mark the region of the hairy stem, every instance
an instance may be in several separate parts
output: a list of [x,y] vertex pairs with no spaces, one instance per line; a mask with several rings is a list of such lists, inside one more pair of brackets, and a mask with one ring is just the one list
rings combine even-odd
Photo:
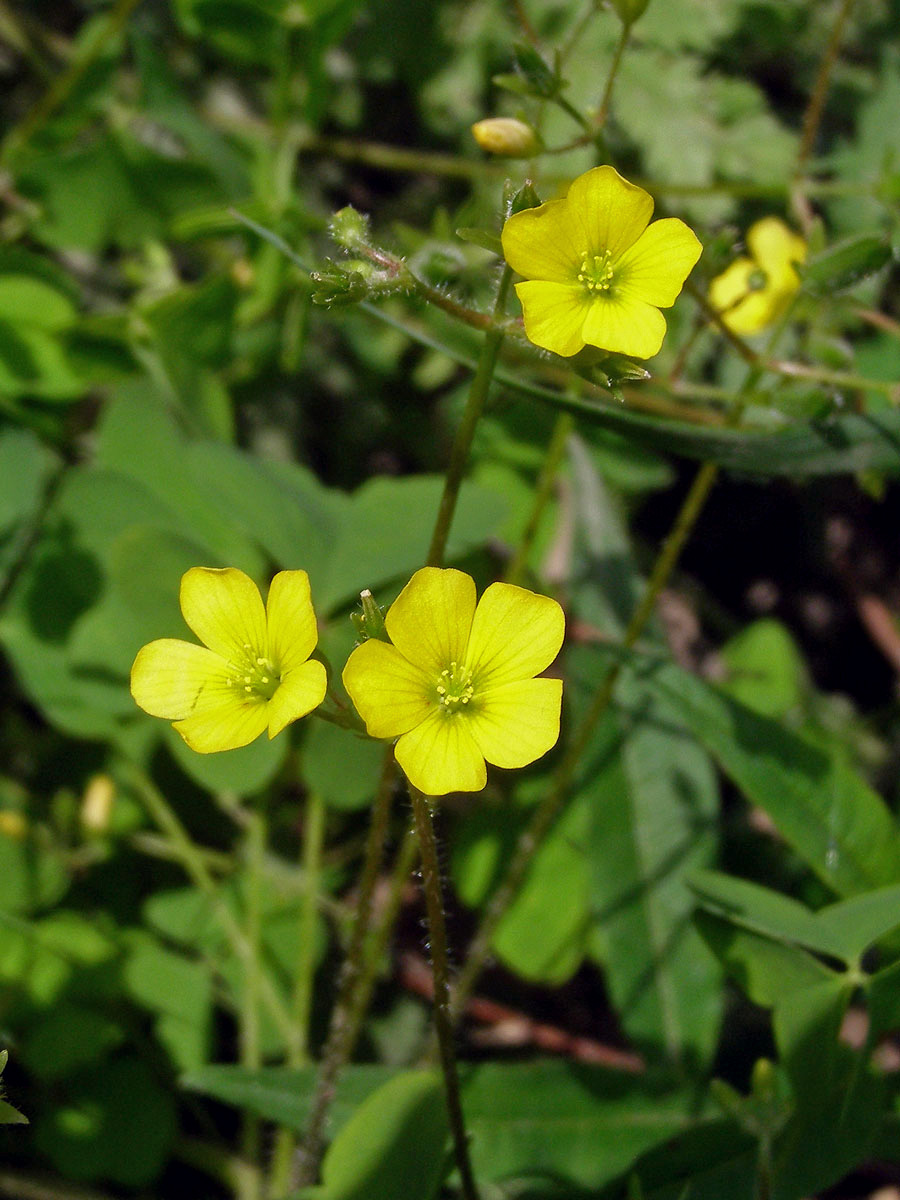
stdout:
[[479,1200],[471,1166],[462,1110],[449,1001],[449,973],[446,934],[438,859],[429,800],[416,789],[409,787],[422,866],[422,882],[426,903],[434,989],[433,1013],[445,1088],[448,1115],[454,1146],[455,1162],[460,1175],[464,1200]]
[[[471,383],[465,407],[452,449],[437,517],[427,558],[428,565],[438,566],[442,564],[449,534],[476,427],[484,407],[504,335],[504,329],[493,327],[486,334],[475,373]],[[504,266],[493,311],[495,318],[502,316],[512,276],[511,268]]]

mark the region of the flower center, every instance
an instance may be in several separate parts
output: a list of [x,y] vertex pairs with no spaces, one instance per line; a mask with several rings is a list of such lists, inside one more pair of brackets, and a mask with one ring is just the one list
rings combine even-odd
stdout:
[[605,292],[609,290],[613,283],[614,273],[612,262],[612,256],[608,250],[600,254],[589,255],[587,251],[583,251],[581,267],[577,278],[588,293]]
[[241,663],[231,665],[235,673],[229,679],[229,685],[248,698],[258,699],[266,702],[272,699],[281,682],[280,675],[276,666],[268,657],[257,656],[250,644],[244,644],[245,657]]
[[474,694],[474,689],[471,674],[464,665],[452,661],[449,667],[442,671],[436,687],[437,697],[442,711],[449,715],[462,710],[470,703]]

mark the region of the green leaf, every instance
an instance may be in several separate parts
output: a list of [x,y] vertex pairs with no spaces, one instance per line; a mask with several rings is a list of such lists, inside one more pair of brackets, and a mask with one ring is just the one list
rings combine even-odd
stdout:
[[870,977],[866,989],[867,1008],[872,1027],[871,1032],[872,1037],[877,1037],[900,1030],[900,960],[886,967]]
[[457,236],[463,241],[476,245],[502,257],[502,244],[500,238],[495,232],[486,229],[465,227],[456,229]]
[[146,1188],[159,1174],[170,1153],[177,1133],[175,1102],[171,1092],[160,1083],[149,1066],[137,1058],[123,1057],[76,1076],[58,1096],[51,1108],[34,1121],[34,1143],[67,1178],[82,1181],[106,1179],[133,1189]]
[[561,82],[557,72],[551,69],[534,47],[528,43],[522,41],[514,43],[513,50],[516,68],[528,86],[529,93],[544,99],[553,97],[560,91]]
[[135,937],[124,967],[123,978],[126,990],[136,1001],[156,1014],[155,1026],[157,1035],[169,1052],[175,1065],[182,1070],[188,1070],[204,1064],[208,1056],[212,1010],[212,980],[208,966],[166,948],[150,935]]
[[837,947],[847,961],[856,962],[868,948],[900,926],[900,884],[873,890],[867,893],[827,907],[816,913],[815,920],[824,937]]
[[[594,956],[602,963],[614,1006],[629,1036],[675,1063],[689,1055],[696,1061],[706,1061],[715,1047],[721,1004],[720,969],[688,920],[694,901],[685,881],[691,870],[709,861],[715,850],[714,821],[718,806],[718,784],[708,755],[685,733],[679,708],[633,676],[620,681],[617,706],[610,712],[586,749],[576,795],[587,802],[592,821],[585,845],[591,873],[590,921]],[[578,515],[572,604],[580,619],[612,638],[620,638],[642,587],[617,499],[599,474],[584,444],[576,439],[569,443]],[[575,721],[591,702],[604,675],[591,648],[574,646],[569,652],[569,701]]]
[[806,690],[805,665],[797,644],[785,626],[775,619],[767,618],[752,622],[723,646],[720,653],[729,674],[722,684],[724,691],[762,715],[777,718],[799,708]]
[[697,928],[728,974],[754,1003],[770,1008],[786,997],[790,998],[818,985],[830,983],[835,979],[835,974],[802,948],[776,941],[707,912],[700,911],[694,916]]
[[38,827],[27,832],[21,840],[0,834],[0,913],[29,912],[56,904],[69,887],[70,877],[61,848],[49,842]]
[[304,746],[304,775],[307,786],[320,795],[327,805],[338,810],[358,810],[371,803],[385,752],[384,744],[359,736],[321,720],[310,722]]
[[467,1128],[470,1132],[473,1168],[479,1180],[501,1182],[514,1179],[554,1180],[563,1187],[593,1189],[604,1185],[628,1168],[641,1153],[681,1132],[690,1121],[690,1103],[685,1093],[666,1094],[649,1084],[601,1068],[562,1060],[549,1059],[530,1063],[487,1063],[463,1072],[463,1102]]
[[834,976],[811,986],[781,997],[774,1005],[773,1025],[780,1056],[799,1102],[815,1099],[834,1090],[838,1082],[838,1036],[853,990],[845,978]]
[[797,945],[844,960],[845,956],[841,939],[829,936],[829,930],[821,925],[816,914],[798,902],[766,887],[716,871],[698,870],[690,877],[689,884],[705,910],[744,928],[779,941]]
[[[425,559],[437,507],[443,487],[443,480],[433,476],[414,476],[403,478],[375,478],[362,485],[344,506],[336,541],[332,544],[323,579],[314,592],[314,603],[325,613],[356,599],[364,587],[375,591],[378,586],[411,574]],[[462,486],[445,557],[450,561],[483,544],[504,519],[505,507],[503,497],[472,484]]]
[[290,733],[271,740],[263,735],[247,746],[212,754],[200,754],[188,747],[180,735],[169,726],[160,728],[169,750],[187,776],[213,794],[230,791],[241,796],[252,795],[262,790],[277,774],[284,762],[290,746]]
[[0,432],[0,537],[7,533],[15,523],[31,515],[39,503],[44,482],[50,470],[55,464],[55,457],[29,431],[17,429],[5,429]]
[[0,1125],[17,1124],[29,1124],[29,1119],[3,1099],[0,1099]]
[[[801,1200],[836,1181],[866,1159],[868,1146],[874,1137],[884,1100],[884,1079],[873,1076],[862,1060],[860,1052],[838,1041],[838,1035],[854,986],[846,980],[834,979],[782,1000],[774,1010],[775,1035],[795,1094],[796,1110],[777,1143],[775,1154],[773,1200]],[[827,1138],[822,1139],[822,1130],[828,1130]]]
[[[701,1123],[648,1152],[637,1161],[629,1175],[640,1182],[642,1200],[742,1200],[756,1200],[756,1163],[757,1151],[755,1141],[731,1121],[717,1120]],[[621,1191],[616,1194],[616,1200],[622,1195]]]
[[836,244],[827,248],[799,268],[804,289],[819,294],[826,294],[849,288],[884,267],[892,258],[891,245],[880,235],[861,235]]
[[646,684],[676,705],[682,720],[747,797],[769,814],[782,836],[834,892],[845,897],[894,883],[900,878],[900,839],[895,822],[883,801],[845,761],[731,699],[718,689],[669,662],[640,655],[624,655],[611,647],[595,648],[599,659],[624,659]]
[[[314,1067],[305,1068],[271,1067],[255,1070],[229,1065],[210,1065],[189,1073],[180,1079],[183,1086],[298,1132],[303,1132],[310,1113],[317,1073]],[[331,1130],[339,1130],[364,1100],[396,1075],[396,1068],[376,1065],[353,1065],[340,1075],[334,1102],[331,1109]]]
[[111,1049],[123,1042],[126,1035],[121,1025],[102,1012],[82,1004],[63,1000],[49,1009],[27,1034],[20,1049],[23,1062],[34,1075],[42,1079],[55,1081],[76,1073],[91,1063],[106,1057]]
[[[523,1063],[489,1063],[462,1067],[462,1091],[466,1125],[470,1132],[473,1168],[480,1179],[498,1183],[511,1178],[555,1179],[577,1188],[597,1188],[613,1178],[649,1147],[665,1143],[691,1122],[691,1099],[686,1093],[663,1093],[657,1086],[599,1067],[558,1059]],[[298,1131],[307,1119],[315,1081],[315,1069],[269,1068],[255,1072],[232,1066],[210,1066],[183,1077],[182,1085]],[[332,1113],[332,1127],[341,1139],[360,1104],[373,1102],[396,1072],[387,1067],[352,1065],[341,1076]]]
[[441,1076],[435,1071],[408,1071],[396,1076],[379,1088],[365,1100],[341,1129],[330,1146],[322,1165],[322,1200],[395,1200],[399,1197],[410,1196],[430,1200],[436,1193],[445,1172],[445,1145],[449,1131]]
[[593,887],[591,909],[602,936],[601,959],[613,1004],[628,1034],[641,1044],[653,1046],[677,1063],[685,1054],[705,1061],[715,1048],[721,1011],[720,971],[687,918],[694,903],[685,881],[692,870],[709,861],[715,846],[713,824],[719,793],[709,759],[679,726],[680,711],[632,679],[623,681],[618,696],[638,718],[608,721],[605,740],[596,736],[586,754],[584,776],[578,795],[591,803],[592,827],[589,840]]
[[34,276],[22,274],[0,274],[0,320],[23,325],[30,325],[51,332],[59,332],[70,328],[77,320],[77,309],[67,293]]
[[589,924],[586,918],[590,907],[590,861],[585,851],[592,822],[589,798],[579,797],[569,803],[534,855],[526,878],[499,924],[493,942],[493,948],[498,957],[518,974],[528,979],[558,986],[572,977],[586,954]]

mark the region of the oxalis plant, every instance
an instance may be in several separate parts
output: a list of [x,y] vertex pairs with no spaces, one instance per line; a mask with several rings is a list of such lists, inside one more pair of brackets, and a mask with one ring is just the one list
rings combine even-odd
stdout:
[[[723,445],[740,445],[736,431],[768,374],[855,386],[836,372],[778,360],[779,348],[809,316],[815,297],[884,266],[891,251],[880,233],[830,250],[804,189],[802,151],[790,221],[772,212],[746,230],[745,252],[691,284],[703,247],[695,231],[677,215],[654,218],[654,198],[605,160],[540,201],[542,165],[558,147],[543,147],[536,126],[546,105],[562,106],[601,160],[616,74],[644,4],[613,3],[622,31],[599,109],[581,113],[568,102],[561,54],[552,66],[530,45],[516,49],[517,74],[503,80],[536,118],[487,117],[472,127],[473,138],[490,155],[529,160],[527,169],[506,185],[500,228],[461,231],[501,260],[492,309],[471,309],[449,289],[428,283],[373,235],[369,216],[347,207],[335,214],[329,231],[344,255],[309,273],[315,303],[329,309],[361,304],[374,322],[387,314],[377,306],[393,295],[420,298],[483,336],[453,443],[426,560],[385,608],[361,579],[355,646],[343,664],[332,664],[317,647],[317,623],[308,575],[302,566],[274,575],[264,604],[255,582],[237,568],[192,567],[180,582],[183,619],[203,644],[163,638],[142,647],[131,670],[131,694],[147,713],[168,720],[190,749],[203,755],[234,750],[312,716],[385,747],[346,951],[303,1133],[278,1142],[268,1185],[254,1175],[246,1194],[340,1197],[456,1191],[467,1200],[510,1191],[480,1182],[473,1163],[453,1031],[489,959],[495,936],[567,802],[595,771],[598,733],[612,703],[657,703],[656,691],[728,762],[737,776],[751,778],[773,749],[771,731],[759,725],[756,745],[725,750],[728,722],[753,720],[672,673],[672,665],[643,646],[655,609],[719,473],[714,459],[701,466],[619,637],[598,656],[577,700],[566,703],[565,615],[559,600],[522,586],[535,534],[573,431],[613,402],[629,407],[667,335],[666,315],[687,286],[696,318],[677,360],[683,366],[694,340],[713,331],[745,365],[740,383],[713,398]],[[760,1059],[748,1098],[719,1083],[713,1096],[739,1129],[746,1180],[716,1194],[797,1195],[795,1179],[822,1182],[853,1157],[827,1153],[828,1169],[802,1163],[804,1125],[858,1128],[849,1105],[866,1104],[874,1081],[861,1055],[849,1058],[837,1039],[841,1015],[857,987],[889,987],[861,970],[861,952],[900,921],[900,885],[869,895],[875,923],[863,933],[853,915],[871,911],[851,900],[814,914],[792,901],[727,877],[696,875],[693,884],[703,909],[703,935],[756,1001],[772,1005],[786,1061],[779,1070]],[[358,1040],[396,904],[375,924],[373,902],[391,811],[403,791],[412,809],[413,831],[397,856],[395,890],[418,859],[431,958],[434,1031],[443,1092],[441,1105],[430,1073],[398,1077],[371,1095],[337,1135],[323,1163],[336,1088]],[[445,564],[448,541],[480,420],[496,382],[559,409],[525,532],[503,575],[478,597],[473,577]],[[443,796],[484,792],[491,767],[513,772],[540,760],[557,749],[527,820],[501,866],[474,933],[451,970],[435,819]],[[304,267],[276,233],[237,213],[247,226]],[[630,1175],[629,1196],[644,1196],[641,1171]],[[259,1153],[258,1130],[246,1129],[245,1152]],[[440,1155],[445,1121],[452,1145],[452,1163]],[[260,1068],[259,1048],[250,1046],[244,1065]],[[823,61],[818,87],[825,88],[834,61]],[[822,1054],[828,1068],[790,1059]],[[538,1186],[527,1195],[575,1195]],[[161,824],[174,820],[156,795]],[[687,1178],[680,1196],[702,1195]],[[814,137],[815,111],[809,112],[806,139]],[[780,954],[784,976],[767,960]],[[892,859],[900,843],[891,830]]]
[[[25,1030],[20,1062],[68,1097],[35,1123],[37,1151],[79,1182],[78,1192],[0,1171],[0,1194],[97,1199],[80,1187],[155,1188],[167,1150],[238,1200],[805,1200],[864,1167],[895,1179],[900,1146],[893,1036],[900,1027],[900,831],[830,720],[804,707],[792,643],[774,622],[733,643],[717,670],[703,673],[661,618],[686,549],[725,469],[757,478],[851,474],[863,492],[881,494],[898,461],[897,381],[856,367],[849,343],[863,328],[896,341],[900,328],[876,291],[892,270],[899,192],[888,146],[873,180],[827,180],[815,151],[855,5],[832,4],[781,183],[666,187],[637,174],[635,148],[610,133],[632,54],[645,73],[647,0],[589,3],[557,39],[538,36],[521,5],[509,72],[495,76],[497,112],[473,123],[468,160],[311,136],[291,125],[295,57],[339,74],[340,5],[252,6],[245,22],[198,3],[177,5],[180,33],[253,66],[255,29],[276,61],[267,139],[224,91],[210,98],[210,128],[179,107],[148,32],[135,31],[135,58],[161,128],[212,154],[218,180],[239,169],[220,137],[236,138],[262,182],[251,204],[236,194],[180,217],[183,237],[227,234],[216,250],[224,275],[172,305],[174,258],[149,237],[126,266],[143,284],[126,321],[106,310],[79,329],[40,268],[15,304],[38,297],[24,344],[70,370],[94,353],[123,389],[100,424],[89,469],[72,454],[41,468],[45,488],[2,570],[0,638],[29,701],[69,736],[105,741],[110,751],[65,819],[68,875],[82,881],[114,859],[117,841],[192,885],[129,899],[126,917],[91,920],[87,887],[53,925],[57,844],[39,843],[16,805],[0,808],[0,835],[22,848],[0,964]],[[278,456],[243,456],[222,437],[221,348],[210,313],[226,302],[237,329],[228,385],[242,387],[279,311],[278,368],[295,373],[314,322],[343,332],[376,361],[384,337],[398,357],[417,347],[442,383],[461,383],[438,482],[399,479],[348,498]],[[298,153],[360,159],[367,167],[468,175],[493,188],[494,223],[447,224],[427,236],[348,204],[298,233],[290,195]],[[39,235],[55,196],[28,154],[104,68],[136,5],[120,2],[99,18],[64,74],[4,144],[8,241]],[[580,1037],[486,999],[484,973],[498,964],[538,984],[567,985],[585,961],[603,969],[605,1037]],[[630,551],[626,517],[596,462],[653,474],[654,451],[695,463],[643,574]],[[770,889],[757,869],[713,870],[720,778],[791,865]],[[150,1021],[194,1106],[206,1097],[228,1112],[216,1147],[195,1136],[210,1120],[195,1107],[182,1133],[143,1058]],[[401,915],[421,911],[430,969],[400,961],[405,984],[432,1002],[384,1013]],[[460,1025],[483,1018],[516,1040],[520,1061],[485,1061],[469,1051]],[[227,834],[199,837],[201,799],[171,800],[173,764],[212,795]],[[40,65],[47,47],[0,3],[0,30]],[[213,1010],[236,1032],[237,1061],[207,1062]],[[824,202],[836,199],[872,214],[850,237],[835,236]],[[594,93],[573,85],[580,46],[599,27],[605,51],[589,71]],[[722,227],[719,194],[751,200],[746,228]],[[494,438],[512,461],[493,490],[484,447]],[[498,434],[505,419],[548,431],[541,439]],[[484,514],[518,485],[515,520]],[[8,471],[38,443],[0,444]],[[113,129],[132,122],[127,90],[108,118]],[[115,1017],[119,985],[141,1019]],[[85,510],[95,525],[84,552],[76,535]],[[69,593],[74,616],[36,598]],[[92,288],[107,284],[99,234]],[[362,837],[341,823],[352,808],[364,814]],[[28,250],[0,265],[27,277]],[[147,379],[165,400],[148,417]],[[23,867],[36,846],[48,871]],[[26,1120],[3,1099],[4,1124]],[[584,170],[558,171],[578,153]]]

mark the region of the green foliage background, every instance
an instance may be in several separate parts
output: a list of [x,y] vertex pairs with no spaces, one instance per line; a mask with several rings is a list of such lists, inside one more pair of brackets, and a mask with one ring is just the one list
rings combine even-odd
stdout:
[[[177,605],[177,580],[190,565],[238,566],[264,584],[276,568],[308,569],[326,654],[340,665],[354,642],[348,616],[363,586],[387,604],[427,553],[444,467],[481,335],[415,295],[327,310],[313,305],[309,274],[241,219],[274,231],[309,269],[341,256],[326,235],[331,212],[348,204],[372,214],[374,240],[404,257],[419,279],[477,310],[491,304],[504,181],[533,177],[543,199],[600,159],[597,144],[581,144],[532,164],[487,162],[467,131],[484,114],[527,115],[553,149],[579,139],[570,114],[491,81],[511,71],[515,41],[562,53],[566,98],[581,112],[597,105],[622,28],[611,8],[557,0],[392,3],[388,0],[41,0],[0,6],[0,879],[0,1039],[11,1053],[3,1084],[31,1125],[3,1129],[0,1195],[21,1196],[37,1179],[57,1196],[249,1196],[237,1170],[240,1120],[303,1130],[380,759],[379,749],[313,721],[275,741],[204,759],[133,705],[126,680],[143,642],[186,633]],[[900,1027],[896,702],[830,675],[820,688],[795,631],[773,616],[755,620],[701,572],[675,579],[715,660],[715,678],[673,658],[660,623],[631,655],[616,650],[647,573],[657,512],[673,516],[692,462],[714,462],[762,490],[778,477],[790,503],[894,505],[899,471],[897,225],[900,186],[900,7],[895,0],[652,0],[621,62],[602,155],[697,229],[706,250],[693,279],[698,290],[731,259],[747,225],[769,212],[789,216],[797,187],[815,212],[811,241],[820,263],[778,355],[814,368],[812,377],[769,371],[755,385],[740,429],[720,419],[745,367],[686,295],[670,313],[668,340],[647,384],[624,385],[624,400],[586,378],[568,390],[560,365],[509,341],[448,545],[448,560],[488,583],[522,537],[558,411],[571,411],[577,432],[528,561],[530,583],[563,597],[574,629],[565,657],[567,721],[574,726],[613,661],[624,667],[614,706],[593,733],[572,793],[494,938],[501,995],[640,1055],[640,1073],[532,1052],[475,1054],[463,1087],[475,1168],[486,1197],[802,1200],[868,1163],[900,1164],[896,1077],[872,1051]],[[427,1011],[398,986],[387,956],[357,1064],[345,1074],[334,1109],[320,1200],[454,1194],[437,1076],[414,1070],[427,1033]],[[486,903],[529,815],[548,787],[554,759],[447,807],[440,825],[460,937]],[[260,1007],[261,1070],[235,1067],[246,972],[223,928],[258,921],[264,974],[282,1000],[316,967],[309,1058],[297,1062],[269,1010]],[[802,122],[836,19],[849,10],[813,158],[796,173]],[[326,847],[312,922],[298,856],[311,793],[326,804]],[[164,795],[197,846],[214,887],[206,893],[185,875],[183,847],[152,819],[152,792]],[[260,874],[248,862],[246,819],[265,812],[270,838]],[[854,1048],[837,1036],[848,1009],[867,1011],[868,1032]],[[747,534],[715,503],[717,535],[733,544]],[[390,845],[400,844],[409,814],[398,805]],[[666,383],[684,346],[679,382]]]

